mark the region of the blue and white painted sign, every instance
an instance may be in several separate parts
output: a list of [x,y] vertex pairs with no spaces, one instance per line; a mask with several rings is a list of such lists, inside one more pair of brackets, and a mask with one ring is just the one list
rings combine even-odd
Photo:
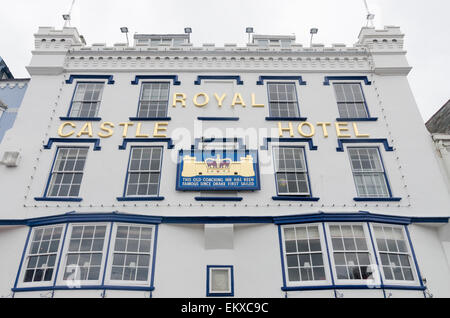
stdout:
[[177,173],[177,190],[186,191],[226,191],[249,190],[260,190],[258,158],[257,151],[245,150],[222,150],[218,151],[212,150],[197,150],[185,151],[181,150],[179,154]]

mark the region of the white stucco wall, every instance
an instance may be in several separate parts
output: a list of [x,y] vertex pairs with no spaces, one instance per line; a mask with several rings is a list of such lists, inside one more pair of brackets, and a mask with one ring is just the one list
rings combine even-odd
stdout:
[[[161,49],[157,50],[99,46],[81,49],[77,32],[69,27],[60,32],[43,27],[36,36],[36,48],[29,68],[32,78],[14,126],[6,135],[0,147],[0,155],[6,151],[20,151],[22,159],[18,167],[10,168],[0,165],[2,210],[0,220],[17,220],[59,215],[73,211],[80,213],[117,211],[123,213],[151,216],[247,216],[251,217],[296,215],[323,212],[355,213],[362,211],[385,215],[409,217],[449,217],[450,198],[431,140],[425,129],[407,80],[409,69],[403,48],[403,36],[397,28],[388,28],[381,32],[366,28],[355,47],[305,48],[294,46],[290,52],[275,48],[270,51],[260,51],[252,47],[241,50],[231,46],[220,48],[205,47],[195,49],[189,46],[180,51]],[[272,224],[234,224],[234,248],[226,250],[205,250],[204,225],[160,224],[155,272],[155,292],[106,291],[105,297],[205,297],[206,265],[233,265],[235,272],[235,297],[335,297],[334,291],[281,292],[282,276],[277,227]],[[177,75],[182,84],[176,87],[170,80],[169,118],[167,136],[173,139],[175,149],[169,150],[166,143],[151,143],[164,146],[160,193],[165,199],[160,202],[118,202],[117,197],[122,197],[130,149],[118,150],[123,141],[121,123],[136,115],[141,85],[130,85],[136,75]],[[58,138],[58,127],[63,123],[59,118],[67,115],[76,83],[66,84],[66,80],[73,75],[112,75],[115,85],[105,84],[99,114],[103,121],[92,123],[96,139],[101,122],[114,122],[114,136],[100,140],[101,151],[92,151],[93,144],[82,144],[90,147],[85,168],[80,195],[82,202],[41,202],[34,199],[43,196],[57,147],[65,143],[55,143],[49,151],[43,148],[50,138]],[[276,194],[271,150],[260,150],[265,137],[278,137],[278,121],[265,121],[268,115],[267,85],[255,85],[261,75],[300,76],[308,85],[296,85],[301,116],[307,117],[309,123],[330,122],[328,138],[317,125],[313,141],[319,150],[313,151],[305,144],[312,195],[321,199],[317,202],[288,202],[271,200]],[[248,148],[260,152],[261,191],[241,192],[242,202],[199,202],[194,199],[200,192],[180,192],[175,190],[177,153],[181,149],[190,149],[197,137],[243,137]],[[333,86],[324,86],[324,76],[367,76],[373,85],[362,85],[371,117],[377,117],[378,121],[357,123],[360,132],[367,134],[373,139],[386,139],[395,151],[386,151],[381,143],[360,144],[379,147],[393,196],[402,198],[401,202],[355,202],[356,192],[347,151],[337,152],[337,134],[333,126],[339,116]],[[411,234],[420,267],[425,273],[431,291],[435,296],[444,297],[450,294],[449,282],[448,247],[442,240],[442,228],[412,225]],[[0,295],[8,295],[13,286],[28,231],[27,227],[6,229],[0,227],[0,252],[11,254],[0,273]],[[236,85],[236,81],[206,80],[199,86],[193,84],[198,75],[240,75],[244,85]],[[381,290],[338,290],[338,297],[383,297]],[[101,291],[55,291],[54,297],[101,296]],[[210,95],[210,103],[202,108],[193,106],[192,97],[201,92]],[[391,290],[386,293],[390,297],[423,297],[423,292]],[[197,121],[198,116],[238,116],[240,121]],[[172,107],[173,93],[186,93],[188,105]],[[234,93],[241,93],[247,107],[230,105]],[[155,122],[142,122],[142,131],[152,135]],[[223,107],[218,107],[213,94],[227,94]],[[264,108],[251,107],[251,94],[256,95],[256,102],[264,104]],[[47,292],[32,292],[16,296],[41,296]],[[299,123],[292,121],[295,138],[301,138],[296,129]],[[128,137],[134,138],[136,123],[129,130]],[[65,38],[65,42],[48,43],[53,38]],[[375,37],[380,40],[376,46],[367,41]],[[77,133],[85,122],[75,122]],[[386,36],[391,42],[385,46],[382,41]],[[282,121],[283,127],[288,127],[289,121]],[[350,124],[350,134],[355,138]]]

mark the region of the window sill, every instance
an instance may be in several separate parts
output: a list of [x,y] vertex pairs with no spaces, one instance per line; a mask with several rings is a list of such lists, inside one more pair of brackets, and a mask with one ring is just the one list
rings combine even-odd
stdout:
[[134,201],[162,201],[166,198],[162,197],[117,197],[117,201],[121,202]]
[[150,286],[152,287],[134,286],[120,286],[102,285],[104,286],[98,285],[82,285],[82,286],[75,288],[67,286],[59,286],[37,287],[26,287],[12,288],[11,291],[14,292],[22,292],[43,291],[66,290],[72,290],[76,291],[77,290],[113,290],[136,291],[154,291],[156,287]]
[[402,200],[402,198],[391,197],[387,198],[378,198],[366,197],[368,198],[361,197],[357,197],[353,199],[355,200],[353,201],[360,202],[398,202]]
[[103,119],[99,117],[60,117],[60,120],[65,121],[100,121]]
[[374,118],[337,118],[336,121],[339,122],[358,122],[370,121],[368,122],[378,121],[378,118],[376,117],[372,117]]
[[273,199],[271,200],[280,201],[309,201],[316,202],[320,200],[320,198],[314,197],[310,197],[292,196],[275,196],[271,198]]
[[208,292],[206,296],[209,297],[234,297],[234,293],[210,293]]
[[241,197],[195,197],[195,200],[198,201],[239,201],[239,202],[243,200],[243,198]]
[[320,290],[337,290],[335,289],[342,290],[365,290],[363,289],[374,290],[386,289],[397,290],[409,290],[424,291],[426,288],[422,286],[414,286],[392,285],[334,285],[328,285],[322,286],[319,285],[315,286],[306,286],[286,287],[282,287],[281,290],[286,292],[291,291],[297,291]]
[[80,198],[60,198],[42,197],[34,197],[35,201],[48,202],[80,202],[84,199]]
[[171,117],[159,117],[149,118],[141,117],[143,118],[137,117],[130,117],[129,120],[132,121],[171,121]]
[[307,118],[305,117],[266,117],[265,120],[268,121],[307,121]]
[[198,117],[197,119],[201,121],[239,121],[240,118],[238,117]]

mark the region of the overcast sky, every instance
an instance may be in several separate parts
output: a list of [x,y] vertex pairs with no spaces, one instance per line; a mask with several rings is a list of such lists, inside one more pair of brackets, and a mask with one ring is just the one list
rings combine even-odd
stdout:
[[[131,34],[137,33],[182,33],[185,26],[193,27],[192,40],[194,44],[211,43],[218,45],[225,43],[237,43],[243,46],[247,39],[244,27],[253,26],[256,32],[262,34],[296,34],[298,43],[309,45],[309,28],[318,26],[319,32],[314,42],[330,45],[334,43],[344,43],[350,45],[355,44],[361,26],[365,25],[365,17],[366,13],[363,0],[170,0],[76,0],[72,15],[72,23],[86,38],[88,45],[95,43],[105,43],[109,45],[119,42],[125,42],[125,38],[118,28],[128,26]],[[370,10],[376,14],[375,25],[378,29],[385,25],[393,25],[400,26],[406,35],[406,47],[409,61],[414,70],[408,76],[423,119],[427,120],[434,113],[450,98],[450,91],[448,82],[450,49],[450,20],[448,16],[450,9],[450,0],[367,0]],[[29,63],[34,43],[33,36],[39,26],[54,26],[60,29],[63,25],[62,14],[67,13],[73,0],[15,0],[3,3],[0,21],[0,54],[6,62],[16,78],[29,77],[25,67]]]

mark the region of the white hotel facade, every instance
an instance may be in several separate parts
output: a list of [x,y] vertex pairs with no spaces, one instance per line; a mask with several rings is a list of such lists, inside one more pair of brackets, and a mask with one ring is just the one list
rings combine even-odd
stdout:
[[405,57],[404,36],[398,27],[362,28],[355,46],[342,45],[302,47],[292,36],[255,36],[247,46],[205,44],[199,47],[188,43],[187,35],[135,35],[135,46],[94,44],[88,47],[75,28],[56,29],[42,26],[35,35],[35,49],[28,69],[31,79],[14,127],[7,132],[0,147],[2,157],[0,191],[2,206],[0,217],[0,297],[283,297],[292,298],[321,297],[450,297],[450,197],[431,139],[424,126],[406,77],[411,69]]

